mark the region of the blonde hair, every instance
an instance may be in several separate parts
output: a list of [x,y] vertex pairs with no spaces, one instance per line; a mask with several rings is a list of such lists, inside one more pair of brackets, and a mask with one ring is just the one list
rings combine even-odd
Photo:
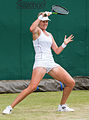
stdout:
[[39,12],[41,13],[38,13],[38,18],[41,14],[42,15],[43,12]]

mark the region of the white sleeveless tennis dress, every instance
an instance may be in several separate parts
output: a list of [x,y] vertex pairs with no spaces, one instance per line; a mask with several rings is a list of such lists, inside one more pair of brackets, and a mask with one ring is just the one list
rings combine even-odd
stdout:
[[41,29],[41,33],[39,37],[35,40],[33,40],[33,44],[35,51],[35,60],[34,64],[33,69],[37,67],[44,67],[45,68],[47,73],[53,68],[61,65],[57,64],[57,62],[56,64],[53,58],[52,51],[51,53],[52,40],[51,35],[47,36],[44,34],[42,30]]

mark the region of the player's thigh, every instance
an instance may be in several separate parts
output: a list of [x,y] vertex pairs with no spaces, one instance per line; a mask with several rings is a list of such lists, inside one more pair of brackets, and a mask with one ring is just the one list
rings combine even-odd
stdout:
[[55,79],[60,81],[65,84],[69,86],[69,85],[73,84],[73,87],[75,83],[73,79],[69,73],[63,68],[60,66],[57,67],[53,68],[48,74],[54,78]]
[[38,85],[40,81],[40,79],[41,81],[44,76],[46,72],[46,69],[42,67],[37,67],[33,69],[32,76],[29,86],[30,85],[34,86],[32,85]]

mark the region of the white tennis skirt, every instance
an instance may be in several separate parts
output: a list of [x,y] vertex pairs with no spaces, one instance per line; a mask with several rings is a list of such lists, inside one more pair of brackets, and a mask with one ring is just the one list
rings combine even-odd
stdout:
[[56,61],[52,60],[35,60],[33,67],[33,69],[37,67],[44,67],[45,68],[47,73],[55,67],[61,66],[58,64],[54,62]]

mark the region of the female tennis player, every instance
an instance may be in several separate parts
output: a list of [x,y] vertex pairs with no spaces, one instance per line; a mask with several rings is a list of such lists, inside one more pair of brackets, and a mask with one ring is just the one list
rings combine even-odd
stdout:
[[47,32],[46,30],[48,25],[48,21],[51,20],[47,17],[52,13],[48,12],[42,12],[40,13],[39,13],[38,17],[33,23],[30,28],[31,33],[32,31],[33,37],[33,43],[35,51],[35,60],[33,68],[32,77],[29,86],[19,94],[12,104],[6,107],[6,108],[3,112],[3,114],[10,114],[14,107],[20,102],[28,95],[32,93],[37,87],[39,83],[42,79],[46,73],[47,73],[55,79],[59,81],[60,81],[65,84],[65,87],[63,91],[63,95],[61,101],[59,106],[58,104],[58,111],[74,111],[74,109],[70,108],[66,105],[66,102],[75,84],[75,81],[73,79],[66,70],[63,69],[59,64],[55,63],[51,51],[51,47],[56,54],[60,54],[67,45],[67,44],[71,42],[74,36],[72,35],[71,35],[67,38],[65,34],[65,36],[63,44],[59,47],[57,45],[51,33]]

